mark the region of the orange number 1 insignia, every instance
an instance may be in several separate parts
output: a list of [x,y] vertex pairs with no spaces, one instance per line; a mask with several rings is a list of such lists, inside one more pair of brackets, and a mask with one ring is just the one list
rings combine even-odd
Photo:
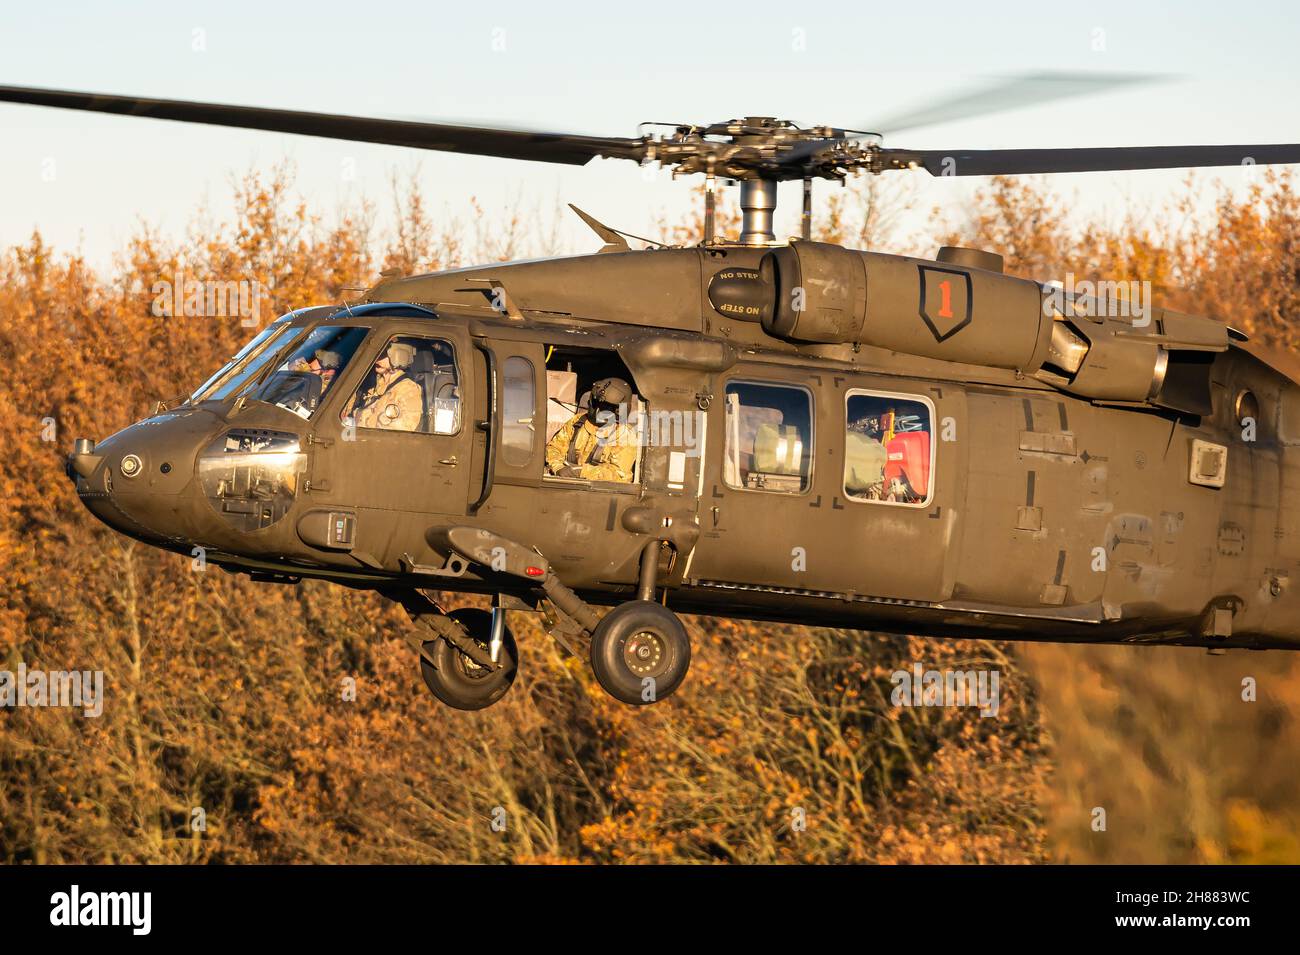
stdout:
[[939,287],[941,291],[941,303],[937,318],[953,318],[951,303],[951,284],[950,280],[945,280],[940,283]]

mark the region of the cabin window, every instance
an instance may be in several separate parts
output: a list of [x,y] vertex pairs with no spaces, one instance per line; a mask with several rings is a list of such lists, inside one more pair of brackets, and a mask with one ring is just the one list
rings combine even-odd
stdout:
[[731,382],[726,387],[725,423],[726,429],[724,479],[729,486],[741,489],[795,494],[807,491],[811,485],[813,435],[811,393],[801,387],[752,382]]
[[535,422],[536,384],[533,364],[525,358],[517,356],[509,356],[503,364],[503,377],[501,451],[502,462],[511,467],[526,467],[532,457],[536,433]]
[[923,506],[931,499],[934,458],[933,433],[933,407],[927,399],[917,396],[905,396],[851,389],[846,398],[846,431],[844,492],[848,499],[911,506]]
[[343,421],[359,429],[383,430],[443,435],[457,434],[461,426],[461,399],[453,345],[446,340],[411,336],[395,336],[387,342],[342,413]]

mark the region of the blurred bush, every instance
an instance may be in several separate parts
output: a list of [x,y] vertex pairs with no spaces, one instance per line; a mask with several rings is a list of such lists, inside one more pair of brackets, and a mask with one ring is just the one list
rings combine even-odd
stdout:
[[[325,228],[292,196],[290,171],[280,169],[239,182],[233,221],[173,243],[144,228],[105,277],[35,236],[0,259],[0,668],[103,669],[109,699],[99,720],[64,710],[0,709],[0,860],[8,862],[797,862],[1298,861],[1293,751],[1300,680],[1289,655],[1206,656],[1180,649],[1034,646],[935,640],[702,619],[689,621],[697,650],[689,680],[674,698],[645,711],[611,703],[576,659],[564,657],[530,618],[515,614],[523,655],[522,677],[502,704],[479,714],[454,713],[427,696],[403,634],[404,616],[377,597],[321,583],[261,585],[137,545],[102,528],[82,510],[62,469],[72,437],[108,434],[149,413],[156,399],[187,393],[251,334],[235,319],[169,318],[153,314],[154,283],[177,276],[257,281],[271,291],[267,314],[340,298],[385,266],[417,271],[550,249],[519,211],[434,220],[414,187],[397,187],[398,224],[385,249],[375,250],[366,207]],[[1295,200],[1289,179],[1268,177],[1253,193],[1220,201],[1218,226],[1194,229],[1174,210],[1159,224],[1070,228],[1061,203],[1039,185],[994,181],[947,238],[1007,250],[1010,269],[1053,278],[1066,267],[1115,279],[1157,276],[1165,294],[1185,306],[1210,301],[1214,313],[1282,345],[1293,340]],[[894,708],[890,673],[915,661],[934,668],[998,668],[1002,707],[991,719],[972,709]],[[896,216],[868,180],[832,209],[823,233],[877,241]],[[1241,676],[1258,678],[1260,702],[1240,702]],[[696,220],[664,227],[679,242],[699,233]],[[1107,807],[1107,832],[1091,832],[1092,807]],[[57,441],[40,440],[48,417],[57,424]],[[356,679],[357,700],[342,699],[346,678]]]

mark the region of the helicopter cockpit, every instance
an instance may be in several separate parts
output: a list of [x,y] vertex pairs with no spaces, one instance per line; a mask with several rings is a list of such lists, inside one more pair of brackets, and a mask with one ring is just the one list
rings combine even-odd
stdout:
[[[278,525],[308,489],[319,494],[332,483],[321,475],[333,467],[333,482],[346,504],[357,498],[346,484],[352,474],[364,481],[369,470],[360,462],[382,455],[393,477],[394,495],[430,474],[430,459],[449,474],[437,486],[440,494],[458,480],[456,497],[470,494],[468,470],[455,471],[473,440],[462,426],[462,351],[456,331],[427,321],[437,315],[427,308],[399,304],[301,309],[283,316],[262,330],[178,406],[165,408],[96,444],[81,441],[68,466],[87,505],[113,527],[164,546],[186,538],[238,547],[221,532],[252,533]],[[205,498],[210,509],[185,507],[183,498]],[[333,446],[335,452],[314,462],[311,449]]]
[[369,332],[367,328],[325,325],[318,326],[302,337],[302,328],[281,326],[282,318],[259,334],[225,366],[188,398],[188,404],[241,397],[248,401],[261,401],[284,408],[306,420],[311,417]]

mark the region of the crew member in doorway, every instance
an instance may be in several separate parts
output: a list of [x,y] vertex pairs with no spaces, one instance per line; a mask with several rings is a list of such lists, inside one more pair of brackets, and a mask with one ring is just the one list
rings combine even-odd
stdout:
[[628,383],[619,378],[607,378],[593,383],[587,410],[578,413],[557,431],[546,446],[547,472],[555,476],[627,483],[631,483],[638,450],[636,432],[627,424],[619,420],[619,409],[629,407],[633,392]]

